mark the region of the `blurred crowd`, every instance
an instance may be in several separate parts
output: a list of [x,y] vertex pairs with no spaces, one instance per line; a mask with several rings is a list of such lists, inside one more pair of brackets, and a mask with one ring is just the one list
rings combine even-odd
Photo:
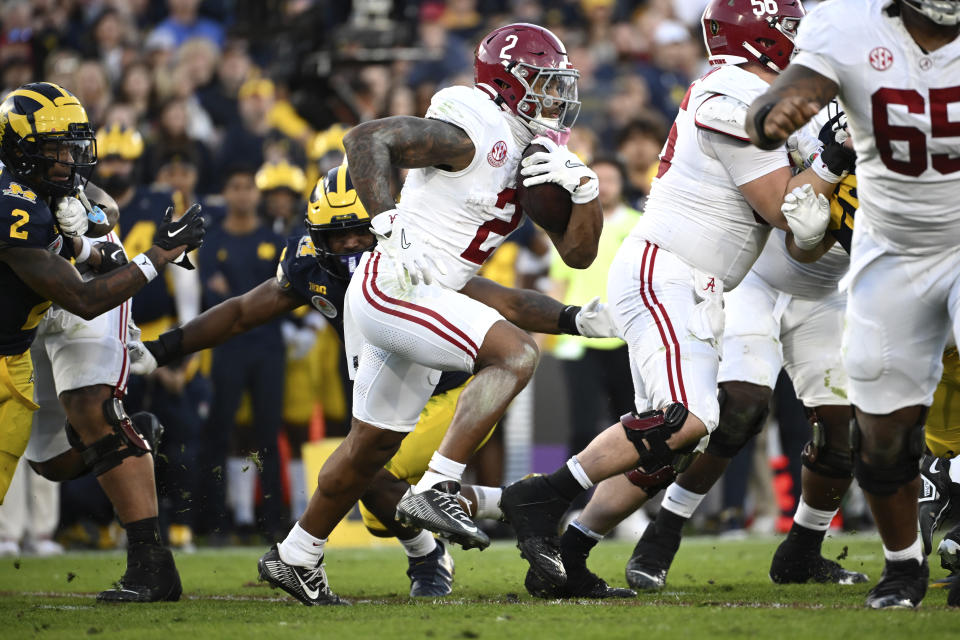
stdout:
[[[473,50],[482,34],[509,22],[533,22],[552,29],[566,45],[571,62],[580,70],[581,113],[568,145],[601,175],[601,196],[607,218],[600,258],[589,271],[574,274],[553,263],[548,243],[529,227],[498,252],[485,273],[509,285],[536,286],[576,305],[605,290],[606,265],[643,206],[667,132],[690,82],[706,70],[699,19],[706,0],[48,0],[6,0],[0,7],[0,94],[37,79],[61,84],[80,98],[98,135],[99,165],[92,178],[121,204],[120,234],[128,251],[139,253],[167,204],[181,211],[194,201],[202,202],[213,226],[194,281],[157,279],[158,292],[143,291],[134,302],[134,317],[147,339],[271,277],[288,235],[301,232],[304,204],[318,177],[343,161],[343,133],[358,122],[393,115],[423,115],[434,91],[453,84],[473,84]],[[190,547],[196,534],[217,545],[286,530],[307,499],[299,445],[316,437],[344,435],[348,423],[350,395],[337,340],[319,313],[311,310],[144,379],[131,381],[127,409],[157,412],[168,431],[157,467],[166,530],[174,546]],[[563,340],[547,342],[568,380],[592,380],[589,404],[571,406],[569,447],[575,449],[632,407],[626,349],[616,341],[593,344]],[[63,485],[59,520],[60,542],[100,547],[115,544],[111,510],[91,478]],[[27,536],[0,523],[0,553],[22,543],[44,553],[59,521],[55,514],[22,524]],[[486,484],[503,483],[502,442],[494,439],[475,474]],[[749,461],[735,494],[722,500],[740,508],[734,528],[742,526]],[[258,228],[255,242],[243,244],[230,239]]]

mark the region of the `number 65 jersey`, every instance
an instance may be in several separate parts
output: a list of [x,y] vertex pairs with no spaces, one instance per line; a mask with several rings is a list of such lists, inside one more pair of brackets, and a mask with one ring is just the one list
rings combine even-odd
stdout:
[[880,244],[897,253],[937,253],[960,245],[960,38],[930,53],[923,52],[902,24],[897,5],[891,0],[832,0],[819,5],[802,20],[795,45],[801,50],[793,61],[833,80],[839,85],[839,101],[848,118],[857,154],[858,191],[861,209],[857,223]]

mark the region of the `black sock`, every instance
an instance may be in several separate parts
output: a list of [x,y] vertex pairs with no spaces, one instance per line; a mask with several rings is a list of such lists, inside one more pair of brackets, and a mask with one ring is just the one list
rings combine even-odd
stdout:
[[583,492],[583,488],[573,475],[568,467],[565,463],[561,468],[545,477],[549,484],[563,497],[570,502]]
[[655,531],[660,535],[668,536],[672,538],[680,538],[683,526],[689,518],[685,518],[665,508],[661,508],[656,517],[654,524],[656,528]]
[[152,517],[128,523],[125,527],[127,533],[128,543],[128,550],[132,551],[144,546],[162,546],[159,528],[158,517]]
[[815,550],[819,553],[826,531],[818,531],[807,528],[794,521],[787,536],[786,544]]
[[566,562],[568,555],[572,557],[580,558],[585,561],[591,550],[598,544],[599,540],[589,536],[575,526],[568,525],[561,538],[560,543],[563,556]]

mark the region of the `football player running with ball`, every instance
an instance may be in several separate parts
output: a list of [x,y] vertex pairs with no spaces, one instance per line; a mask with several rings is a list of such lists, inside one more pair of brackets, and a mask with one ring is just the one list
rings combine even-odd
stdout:
[[[650,495],[669,484],[695,451],[702,451],[719,420],[717,385],[720,343],[723,336],[722,293],[737,286],[760,254],[772,226],[790,232],[790,243],[817,244],[825,231],[828,216],[785,215],[780,211],[786,195],[798,187],[828,196],[851,166],[835,144],[824,149],[808,169],[793,176],[785,146],[762,152],[750,145],[744,126],[747,107],[787,65],[793,52],[793,39],[804,12],[801,3],[779,3],[778,13],[757,16],[756,3],[749,0],[712,0],[703,14],[703,30],[713,70],[690,86],[660,156],[660,166],[643,215],[613,261],[608,281],[608,298],[615,321],[629,349],[638,413],[627,414],[551,475],[529,477],[505,488],[500,506],[516,530],[522,555],[531,564],[526,585],[569,592],[576,589],[581,576],[568,576],[562,560],[564,553],[585,554],[596,540],[584,535],[579,549],[561,551],[557,536],[560,520],[574,498],[601,481],[621,487],[625,481],[620,474],[633,469],[628,479]],[[602,483],[596,495],[606,493]]]
[[960,99],[960,1],[951,0],[835,0],[819,5],[803,25],[798,36],[799,54],[784,74],[751,105],[747,120],[751,140],[762,149],[776,148],[836,95],[853,131],[861,212],[854,230],[849,273],[843,283],[848,292],[843,354],[855,414],[852,438],[856,479],[867,497],[883,543],[886,564],[882,578],[866,597],[871,608],[918,607],[927,589],[928,567],[917,533],[919,462],[924,446],[923,423],[942,372],[941,358],[951,332],[956,336],[960,325],[960,209],[955,202],[960,184],[960,163],[955,156],[960,127],[951,117]]
[[[376,245],[368,214],[358,197],[346,165],[340,165],[319,180],[307,206],[307,235],[291,237],[282,255],[276,276],[244,294],[220,303],[178,329],[163,333],[158,340],[131,345],[135,373],[147,373],[186,354],[214,346],[308,303],[323,313],[342,339],[345,332],[344,306],[349,282],[364,277],[358,267]],[[445,596],[452,590],[453,562],[443,543],[424,530],[400,526],[393,518],[402,490],[396,487],[421,477],[434,450],[447,430],[459,396],[466,392],[468,372],[436,373],[419,381],[430,386],[426,407],[415,417],[418,426],[384,468],[376,468],[376,482],[362,493],[362,503],[368,510],[363,517],[368,526],[397,535],[408,556],[412,596]],[[606,308],[595,299],[583,307],[566,306],[546,295],[503,287],[485,278],[472,277],[462,289],[466,296],[495,308],[509,321],[526,330],[543,333],[566,333],[596,337],[610,337],[614,330]],[[260,576],[308,605],[337,604],[344,602],[329,590],[321,555],[300,563],[286,541],[268,551],[259,561]],[[464,487],[473,516],[498,517],[499,488]],[[322,485],[313,496],[308,514],[323,490]],[[294,529],[308,527],[306,513]]]

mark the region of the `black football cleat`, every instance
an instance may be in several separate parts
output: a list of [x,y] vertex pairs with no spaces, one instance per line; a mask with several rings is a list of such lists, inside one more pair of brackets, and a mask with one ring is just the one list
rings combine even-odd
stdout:
[[828,583],[844,585],[860,584],[868,581],[868,575],[845,569],[838,563],[823,557],[818,549],[798,549],[796,545],[791,545],[785,540],[777,549],[773,557],[769,573],[770,579],[776,584]]
[[898,561],[887,561],[881,579],[868,593],[866,603],[868,607],[875,609],[904,608],[918,608],[926,592],[929,578],[929,568],[925,556],[920,564],[914,559]]
[[322,555],[314,568],[308,568],[287,564],[280,558],[277,545],[273,545],[258,561],[259,578],[274,587],[281,589],[308,606],[333,605],[349,605],[350,603],[331,592],[324,568]]
[[665,585],[667,574],[680,543],[680,536],[670,536],[658,533],[656,529],[656,523],[652,522],[648,525],[637,544],[626,566],[625,572],[628,585],[632,588],[641,591],[649,591],[662,589]]
[[950,513],[952,505],[951,498],[949,468],[950,461],[929,455],[924,455],[921,460],[920,474],[922,481],[920,496],[918,500],[919,527],[925,555],[929,555],[932,550],[932,540],[933,534]]
[[578,598],[591,599],[632,598],[637,596],[636,592],[630,589],[611,587],[601,578],[587,569],[584,573],[568,574],[566,585],[559,587],[544,580],[530,568],[527,572],[524,583],[526,590],[534,597],[546,599],[563,599]]
[[530,565],[531,569],[546,583],[559,587],[566,583],[567,575],[562,561],[558,531],[563,516],[570,506],[570,501],[561,496],[549,483],[545,476],[537,474],[526,477],[504,488],[501,496],[500,507],[506,521],[510,522],[515,530],[521,555]]
[[178,601],[182,593],[182,586],[172,553],[165,547],[146,545],[133,552],[128,552],[127,567],[125,573],[115,588],[100,592],[95,599],[99,602],[112,603],[140,603],[170,601]]
[[451,594],[454,577],[454,561],[442,542],[438,540],[436,548],[430,553],[424,556],[408,558],[409,565],[407,574],[411,582],[410,597],[442,597]]
[[402,523],[436,533],[466,549],[476,548],[485,549],[490,543],[489,536],[466,514],[459,500],[460,484],[453,482],[442,482],[427,490],[419,493],[414,493],[414,487],[410,487],[398,503],[396,511],[396,519]]
[[949,589],[956,583],[960,582],[960,571],[953,571],[945,577],[935,581],[930,584],[930,588],[939,589]]
[[954,580],[948,592],[947,602],[948,606],[955,607],[960,606],[960,580]]

